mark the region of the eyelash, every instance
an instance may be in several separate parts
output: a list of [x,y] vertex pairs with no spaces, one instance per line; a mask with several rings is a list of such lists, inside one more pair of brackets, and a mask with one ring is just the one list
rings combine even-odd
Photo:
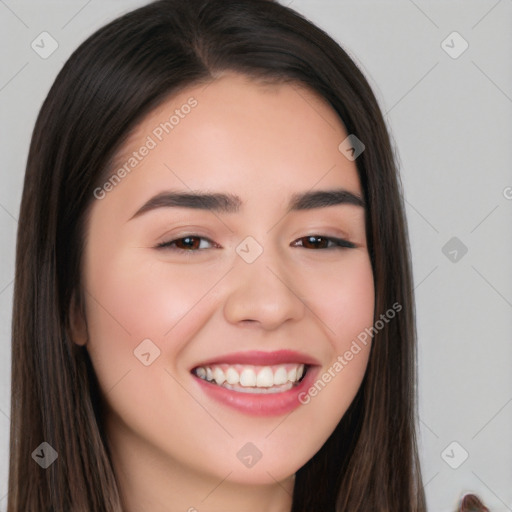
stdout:
[[[158,244],[155,248],[169,250],[180,253],[188,253],[204,251],[206,249],[184,249],[171,246],[176,242],[187,239],[199,239],[206,240],[211,243],[215,243],[209,239],[200,235],[190,234],[182,237]],[[300,240],[307,238],[318,238],[326,240],[330,242],[334,242],[335,246],[321,248],[316,250],[348,249],[357,247],[357,246],[348,240],[321,235],[308,235],[297,239]],[[303,247],[302,245],[298,247]]]

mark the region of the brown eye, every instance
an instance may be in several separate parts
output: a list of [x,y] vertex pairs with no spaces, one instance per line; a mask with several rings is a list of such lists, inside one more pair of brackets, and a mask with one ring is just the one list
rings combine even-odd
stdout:
[[196,235],[191,235],[179,238],[169,241],[158,244],[157,248],[163,248],[180,251],[195,252],[195,251],[207,249],[209,247],[204,247],[201,241],[206,241],[207,244],[214,244],[209,239]]
[[[348,248],[355,248],[354,244],[346,240],[332,237],[328,237],[319,235],[310,235],[299,239],[304,241],[298,246],[310,249],[325,249]],[[329,243],[331,244],[329,247]]]

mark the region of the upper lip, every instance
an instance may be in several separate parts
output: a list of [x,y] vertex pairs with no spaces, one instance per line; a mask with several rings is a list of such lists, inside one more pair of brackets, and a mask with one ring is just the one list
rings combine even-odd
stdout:
[[209,366],[217,364],[245,364],[263,366],[290,363],[296,363],[310,365],[320,365],[319,361],[309,355],[300,352],[289,350],[280,350],[271,352],[261,351],[248,351],[232,353],[219,356],[202,362],[194,366],[193,368]]

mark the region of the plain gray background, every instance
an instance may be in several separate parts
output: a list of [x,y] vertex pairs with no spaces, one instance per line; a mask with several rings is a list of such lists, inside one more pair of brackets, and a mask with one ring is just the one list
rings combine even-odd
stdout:
[[[512,0],[450,1],[404,0],[383,1],[327,0],[294,0],[288,4],[328,32],[355,59],[373,87],[385,116],[397,151],[405,193],[411,241],[418,320],[420,448],[424,481],[430,512],[451,512],[464,492],[478,492],[493,512],[512,511],[512,327],[511,230],[512,194]],[[39,108],[61,66],[76,47],[99,26],[146,1],[94,0],[38,1],[0,0],[1,57],[0,82],[1,134],[0,211],[0,511],[6,508],[10,397],[10,338],[16,229],[25,165],[31,133]],[[48,58],[43,58],[30,47],[46,30],[59,46]]]

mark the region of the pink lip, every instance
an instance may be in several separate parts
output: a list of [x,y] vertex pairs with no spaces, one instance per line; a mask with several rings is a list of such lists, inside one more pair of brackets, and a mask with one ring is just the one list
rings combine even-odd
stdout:
[[274,365],[288,363],[300,363],[310,365],[320,365],[319,361],[306,354],[289,350],[281,350],[273,352],[255,351],[250,351],[233,353],[220,356],[214,358],[200,363],[194,366],[194,368],[201,366],[209,366],[222,363],[231,364],[269,365]]
[[193,378],[200,388],[208,397],[248,415],[263,417],[287,414],[302,405],[299,396],[304,395],[312,385],[320,369],[319,363],[309,356],[292,351],[283,350],[274,352],[264,352],[256,351],[230,354],[213,359],[196,366],[206,366],[223,363],[236,364],[271,365],[289,363],[302,363],[308,365],[307,372],[301,382],[290,390],[278,393],[264,394],[253,394],[234,391],[202,379],[192,374]]

